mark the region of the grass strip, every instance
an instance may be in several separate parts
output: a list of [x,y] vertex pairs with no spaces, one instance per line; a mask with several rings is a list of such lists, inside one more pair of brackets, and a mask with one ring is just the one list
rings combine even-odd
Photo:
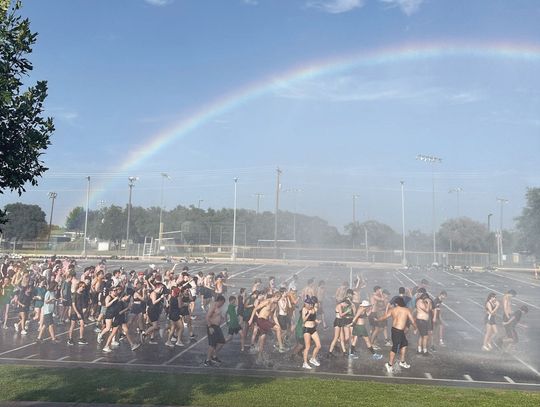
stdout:
[[269,378],[209,375],[131,371],[116,369],[53,368],[1,365],[0,370],[0,401],[31,401],[141,404],[160,404],[204,407],[209,406],[255,406],[259,407],[274,406],[397,406],[401,407],[414,406],[516,406],[525,407],[540,406],[540,393],[486,389],[471,389],[448,387],[377,383],[372,382],[305,378]]

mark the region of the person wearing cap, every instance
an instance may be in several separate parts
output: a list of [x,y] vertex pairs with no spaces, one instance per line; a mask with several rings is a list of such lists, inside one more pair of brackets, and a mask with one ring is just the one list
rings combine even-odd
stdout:
[[371,312],[372,306],[369,301],[363,300],[359,305],[355,315],[353,319],[353,335],[351,349],[351,353],[355,354],[356,350],[356,345],[358,337],[362,337],[368,349],[371,353],[374,360],[380,360],[383,356],[375,352],[370,340],[368,331],[366,326],[367,320]]

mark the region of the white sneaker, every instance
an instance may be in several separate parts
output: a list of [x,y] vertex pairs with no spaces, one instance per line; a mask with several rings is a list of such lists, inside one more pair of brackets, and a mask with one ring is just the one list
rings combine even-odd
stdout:
[[97,342],[100,343],[102,343],[103,339],[102,335],[100,334],[98,334],[97,338]]
[[135,343],[137,344],[133,344],[131,347],[131,350],[134,351],[138,349],[141,345],[140,343]]
[[319,365],[320,367],[320,364],[316,359],[312,358],[310,360],[309,358],[309,363],[313,365],[318,367]]
[[20,331],[19,330],[19,323],[15,323],[14,326],[16,332]]
[[388,373],[392,373],[393,371],[393,366],[391,365],[387,362],[386,364],[385,362],[385,367]]
[[177,341],[176,344],[176,346],[180,347],[184,347],[185,346],[183,342],[181,341]]
[[27,335],[28,332],[24,329],[21,331],[21,335]]
[[409,369],[411,367],[408,363],[404,361],[405,362],[400,361],[399,364],[399,366],[405,369]]
[[117,341],[115,340],[111,342],[111,346],[113,347],[117,347],[121,344]]
[[100,333],[101,331],[101,329],[97,327],[95,328],[94,329],[94,333]]
[[112,352],[112,349],[109,347],[105,347],[101,350],[105,353],[109,353]]
[[302,368],[308,370],[312,370],[312,367],[307,363],[303,363]]
[[167,341],[166,343],[165,341],[165,346],[169,347],[173,347],[175,346],[171,341]]

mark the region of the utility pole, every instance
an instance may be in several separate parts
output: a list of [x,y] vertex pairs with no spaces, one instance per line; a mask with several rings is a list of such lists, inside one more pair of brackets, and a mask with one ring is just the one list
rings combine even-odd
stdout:
[[54,208],[55,198],[56,200],[58,194],[55,192],[49,192],[48,197],[52,200],[51,205],[51,209],[49,225],[48,238],[48,245],[47,247],[49,248],[51,234],[52,228],[52,221]]
[[86,201],[85,222],[84,231],[83,250],[82,254],[85,258],[87,255],[86,249],[87,243],[87,232],[88,224],[89,204],[90,184],[90,176],[87,177],[87,190]]
[[503,265],[503,258],[504,254],[503,245],[503,210],[504,204],[508,203],[509,201],[507,199],[503,198],[497,198],[497,200],[500,204],[500,223],[498,241],[498,265],[501,266]]
[[351,234],[352,242],[352,247],[354,250],[355,246],[355,236],[357,232],[357,227],[356,229],[357,224],[356,217],[356,199],[360,196],[356,194],[352,194],[352,220],[353,226]]
[[254,194],[257,198],[257,203],[256,210],[256,214],[259,214],[260,210],[260,199],[265,195],[261,193],[256,193]]
[[491,218],[493,215],[491,212],[489,215],[488,213],[487,221],[488,239],[488,268],[491,264],[491,241],[490,237],[491,229]]
[[277,255],[277,248],[278,226],[278,221],[279,201],[281,184],[280,183],[280,177],[282,173],[282,172],[279,167],[276,170],[277,177],[276,188],[276,193],[275,212],[274,233],[274,247],[276,250],[276,257]]
[[137,181],[139,177],[135,177],[132,176],[128,177],[129,183],[128,182],[129,190],[129,196],[127,212],[127,218],[126,237],[125,254],[127,257],[128,251],[129,240],[130,222],[131,203],[132,195],[132,189],[134,185],[135,181]]
[[456,193],[457,199],[457,218],[461,217],[460,216],[460,193],[464,191],[463,190],[461,187],[456,187],[458,188],[453,188],[449,190],[449,193]]
[[404,181],[400,181],[401,186],[401,190],[402,222],[402,263],[404,266],[407,265],[406,251],[406,247],[405,226],[405,210],[404,189]]

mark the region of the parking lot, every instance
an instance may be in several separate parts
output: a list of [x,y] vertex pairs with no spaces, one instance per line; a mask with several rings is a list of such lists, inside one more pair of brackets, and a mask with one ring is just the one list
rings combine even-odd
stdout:
[[[301,368],[302,360],[271,350],[272,339],[266,342],[270,362],[263,365],[256,364],[256,355],[240,351],[239,338],[235,337],[221,352],[222,367],[202,367],[207,347],[206,331],[203,314],[197,301],[195,327],[196,341],[183,347],[167,348],[161,340],[157,345],[146,344],[133,353],[124,342],[112,353],[104,354],[96,341],[96,334],[87,330],[88,346],[67,346],[67,326],[56,326],[62,343],[55,344],[47,340],[39,344],[35,340],[35,330],[26,336],[17,335],[12,327],[0,332],[0,363],[66,367],[104,367],[180,373],[185,372],[266,376],[313,376],[400,382],[438,384],[454,386],[516,388],[527,390],[540,390],[540,349],[535,343],[540,334],[540,282],[530,274],[515,272],[464,273],[439,271],[427,272],[365,267],[352,269],[352,274],[361,273],[367,281],[367,287],[362,290],[362,298],[366,298],[374,285],[379,285],[396,295],[399,286],[412,287],[425,278],[430,282],[428,292],[436,296],[443,288],[449,294],[442,312],[446,325],[446,346],[440,347],[429,357],[415,355],[416,335],[408,334],[410,345],[407,359],[412,368],[389,375],[384,367],[390,349],[384,346],[381,351],[385,357],[379,361],[372,361],[367,350],[359,341],[358,352],[359,358],[354,360],[345,357],[329,359],[326,355],[332,338],[332,329],[324,330],[319,327],[322,343],[320,358],[321,366],[307,372]],[[299,289],[304,286],[308,278],[326,280],[325,320],[331,328],[333,320],[333,294],[342,281],[349,281],[351,269],[342,265],[323,265],[311,266],[264,264],[226,264],[210,263],[190,266],[190,272],[220,271],[227,266],[231,279],[228,294],[237,293],[241,286],[249,291],[255,278],[266,280],[273,275],[278,282],[285,282],[295,274],[299,276]],[[481,352],[483,329],[483,304],[489,292],[496,292],[499,298],[511,287],[518,292],[514,300],[514,309],[526,303],[530,311],[521,322],[528,327],[518,327],[520,341],[515,350],[505,354],[499,350]],[[126,265],[127,269],[143,270],[149,263],[141,261]],[[110,261],[109,270],[121,263]]]

